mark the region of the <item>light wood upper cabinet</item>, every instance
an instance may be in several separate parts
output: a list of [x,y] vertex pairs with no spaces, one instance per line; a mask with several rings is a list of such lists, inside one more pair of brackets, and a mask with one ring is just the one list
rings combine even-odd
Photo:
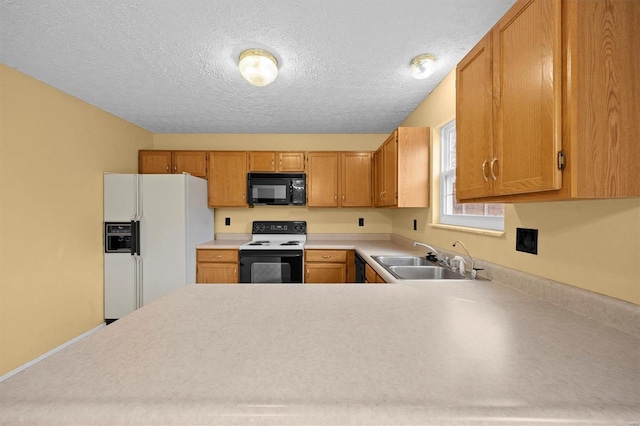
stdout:
[[489,174],[490,163],[493,158],[493,125],[492,112],[491,33],[488,33],[470,52],[458,65],[456,73],[457,94],[456,141],[456,190],[458,199],[488,196],[492,194],[492,181]]
[[340,168],[339,153],[335,152],[309,152],[307,155],[307,207],[339,207],[339,174]]
[[208,185],[209,201],[208,203],[210,207],[245,207],[247,204],[246,198],[247,172],[247,156],[246,152],[234,151],[213,151],[208,153],[209,163]]
[[371,189],[372,181],[372,154],[368,152],[309,152],[308,156],[307,177],[307,206],[312,207],[371,207],[372,203]]
[[207,155],[205,151],[170,151],[148,150],[141,150],[139,153],[139,173],[148,174],[180,174],[185,172],[198,177],[207,178]]
[[172,151],[141,150],[139,152],[139,173],[144,174],[172,174]]
[[181,173],[185,172],[198,177],[207,178],[207,155],[205,151],[174,151],[172,154],[173,173],[181,174]]
[[252,151],[248,153],[249,157],[249,172],[305,172],[305,157],[303,152],[283,152],[261,151]]
[[429,128],[423,127],[399,127],[391,134],[376,153],[374,158],[375,166],[374,186],[375,190],[374,196],[375,206],[413,207],[429,207]]
[[[511,202],[640,196],[640,181],[637,177],[637,166],[640,162],[640,145],[636,141],[640,131],[638,103],[633,94],[640,74],[640,61],[630,60],[640,48],[640,39],[634,33],[640,11],[640,2],[633,0],[606,2],[570,0],[519,0],[492,30],[457,66],[457,198],[469,202],[484,201]],[[490,111],[487,102],[490,95],[492,100]]]
[[283,172],[305,172],[305,154],[302,152],[277,152],[278,162],[278,171]]
[[340,202],[341,207],[372,207],[372,152],[343,152],[340,154],[341,162],[341,174],[340,185],[341,189]]

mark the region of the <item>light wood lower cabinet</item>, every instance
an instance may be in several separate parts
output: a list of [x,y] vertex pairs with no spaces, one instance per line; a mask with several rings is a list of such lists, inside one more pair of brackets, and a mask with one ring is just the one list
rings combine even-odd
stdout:
[[225,284],[231,284],[238,283],[238,271],[239,261],[238,250],[230,249],[198,249],[196,252],[196,283]]
[[365,283],[370,284],[377,284],[386,283],[386,281],[379,275],[377,273],[369,264],[365,264]]
[[333,283],[337,284],[344,283],[353,283],[355,280],[355,250],[305,250],[305,283]]

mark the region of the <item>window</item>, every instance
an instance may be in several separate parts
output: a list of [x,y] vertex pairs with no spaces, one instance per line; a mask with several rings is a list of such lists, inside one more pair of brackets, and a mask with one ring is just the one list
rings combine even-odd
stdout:
[[455,187],[456,175],[456,124],[454,120],[441,128],[441,159],[440,192],[440,223],[444,224],[495,230],[504,230],[504,204],[457,204],[456,199]]

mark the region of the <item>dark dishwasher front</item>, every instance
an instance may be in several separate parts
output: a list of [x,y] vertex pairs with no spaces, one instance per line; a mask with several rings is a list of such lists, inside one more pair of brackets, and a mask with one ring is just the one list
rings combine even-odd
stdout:
[[355,282],[358,283],[365,283],[365,267],[366,263],[365,262],[360,255],[356,252],[355,255]]
[[240,260],[240,270],[239,283],[262,283],[266,284],[285,283],[303,283],[303,250],[240,250],[239,254]]

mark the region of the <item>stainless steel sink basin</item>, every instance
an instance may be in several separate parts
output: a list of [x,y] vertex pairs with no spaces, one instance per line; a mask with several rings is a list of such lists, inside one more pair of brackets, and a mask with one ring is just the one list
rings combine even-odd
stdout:
[[461,280],[467,279],[465,276],[447,268],[439,266],[423,257],[417,256],[391,256],[380,255],[371,257],[385,268],[389,272],[398,279],[415,280],[446,280],[450,279]]
[[382,265],[386,267],[395,266],[435,266],[434,262],[428,261],[423,257],[415,256],[372,256],[372,258]]
[[442,280],[453,279],[464,280],[465,276],[443,267],[433,266],[390,266],[386,269],[388,270],[399,279],[422,280]]

